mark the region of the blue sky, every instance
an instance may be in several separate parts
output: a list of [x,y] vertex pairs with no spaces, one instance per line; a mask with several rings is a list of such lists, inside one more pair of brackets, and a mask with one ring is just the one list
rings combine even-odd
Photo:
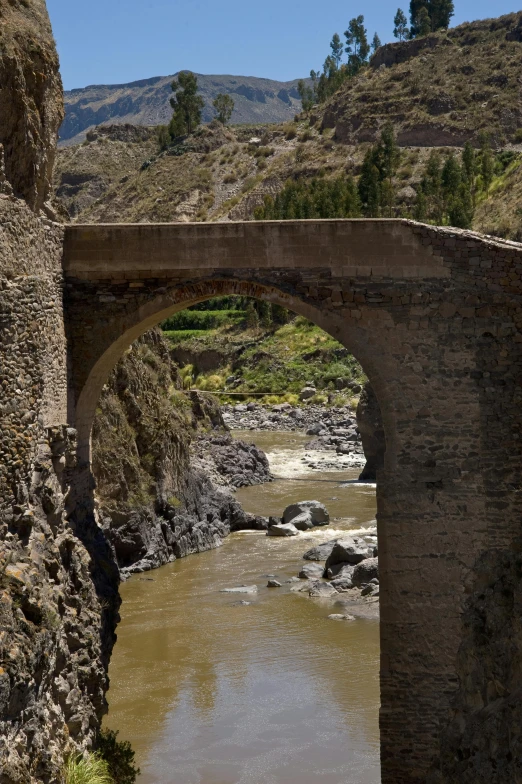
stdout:
[[[231,74],[288,80],[308,75],[311,68],[319,69],[329,51],[329,43],[334,32],[344,33],[350,18],[363,12],[370,39],[376,30],[383,42],[392,40],[393,20],[398,1],[370,0],[355,3],[338,0],[262,0],[104,0],[47,0],[59,52],[65,89],[93,84],[121,83],[159,75],[168,75],[183,69],[210,74]],[[508,13],[519,9],[506,0],[455,0],[456,11],[453,24]],[[410,0],[404,1],[400,4],[406,13]]]

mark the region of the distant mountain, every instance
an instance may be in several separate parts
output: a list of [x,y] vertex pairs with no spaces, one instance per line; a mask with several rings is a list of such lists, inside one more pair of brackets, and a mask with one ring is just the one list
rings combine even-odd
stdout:
[[[61,146],[78,143],[84,139],[86,132],[94,126],[106,123],[114,124],[127,123],[142,125],[155,125],[168,122],[172,114],[169,100],[172,95],[171,83],[175,76],[151,78],[121,85],[95,85],[64,92],[66,115],[60,131]],[[231,123],[253,124],[272,122],[283,122],[292,118],[301,108],[297,86],[298,81],[280,82],[256,77],[197,75],[200,92],[205,101],[203,121],[208,122],[216,115],[211,104],[218,93],[229,93],[236,103]]]

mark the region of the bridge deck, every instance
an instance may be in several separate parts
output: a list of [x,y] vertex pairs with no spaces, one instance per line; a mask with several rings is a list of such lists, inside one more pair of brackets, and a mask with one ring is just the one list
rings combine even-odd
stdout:
[[429,228],[409,221],[388,219],[353,219],[349,220],[327,220],[176,224],[105,224],[67,226],[65,236],[64,267],[69,278],[106,279],[168,278],[169,274],[183,270],[200,276],[221,269],[279,269],[328,268],[343,276],[408,277],[445,277],[449,274],[426,235]]

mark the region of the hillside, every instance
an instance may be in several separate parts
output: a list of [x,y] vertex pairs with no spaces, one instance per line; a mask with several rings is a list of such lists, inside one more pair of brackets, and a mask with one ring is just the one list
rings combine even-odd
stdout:
[[381,47],[372,58],[371,65],[341,88],[315,118],[322,128],[334,128],[336,141],[352,144],[373,141],[380,127],[388,120],[394,123],[400,145],[423,146],[463,145],[467,140],[475,140],[481,130],[487,131],[498,146],[517,140],[517,130],[522,127],[521,82],[522,14],[512,14],[501,17],[469,23],[407,42],[391,44]]
[[[175,76],[164,76],[118,85],[95,85],[64,92],[65,118],[60,130],[61,145],[78,143],[84,139],[87,131],[97,125],[126,123],[149,126],[167,123],[172,115],[169,101],[172,94],[171,84]],[[211,104],[218,93],[230,94],[235,102],[235,108],[232,118],[232,123],[276,123],[291,119],[300,109],[297,81],[281,82],[262,78],[224,75],[198,75],[198,82],[205,105],[202,122],[210,122],[215,115]]]
[[520,95],[522,40],[521,16],[513,14],[498,19],[475,22],[409,42],[386,45],[377,51],[370,65],[345,84],[326,104],[285,123],[225,127],[213,122],[168,150],[160,150],[152,129],[118,126],[104,127],[89,135],[90,142],[60,150],[55,171],[55,192],[73,220],[85,222],[113,222],[220,220],[252,219],[255,208],[263,204],[265,196],[278,194],[288,180],[308,183],[314,178],[359,177],[365,154],[388,118],[392,119],[401,149],[400,163],[394,179],[395,199],[393,215],[413,217],[417,195],[430,153],[435,149],[443,162],[469,138],[476,145],[480,130],[489,134],[498,158],[504,158],[487,193],[477,195],[473,229],[512,238],[522,236],[522,216],[517,205],[522,187],[522,121]]

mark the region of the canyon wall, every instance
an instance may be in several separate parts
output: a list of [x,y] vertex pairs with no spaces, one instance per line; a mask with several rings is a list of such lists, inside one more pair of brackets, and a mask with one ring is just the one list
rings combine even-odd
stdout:
[[79,746],[90,747],[105,706],[106,673],[118,603],[117,570],[92,515],[92,481],[82,482],[75,455],[75,431],[67,427],[67,366],[62,301],[62,228],[44,219],[37,218],[23,201],[3,194],[0,198],[0,351],[2,362],[0,415],[0,783],[55,781],[66,751],[76,749],[75,739],[81,738]]
[[58,129],[63,113],[58,61],[44,0],[0,0],[0,285],[0,666],[0,783],[58,781],[65,752],[92,746],[105,705],[106,675],[118,605],[118,573],[107,545],[93,517],[92,478],[76,466],[76,431],[67,427],[67,358],[63,311],[63,228],[34,214],[42,209],[49,214],[48,197]]
[[0,143],[4,152],[6,177],[16,195],[24,199],[32,209],[38,211],[44,207],[50,192],[58,129],[63,118],[63,95],[57,55],[46,6],[44,0],[0,0],[0,133]]

